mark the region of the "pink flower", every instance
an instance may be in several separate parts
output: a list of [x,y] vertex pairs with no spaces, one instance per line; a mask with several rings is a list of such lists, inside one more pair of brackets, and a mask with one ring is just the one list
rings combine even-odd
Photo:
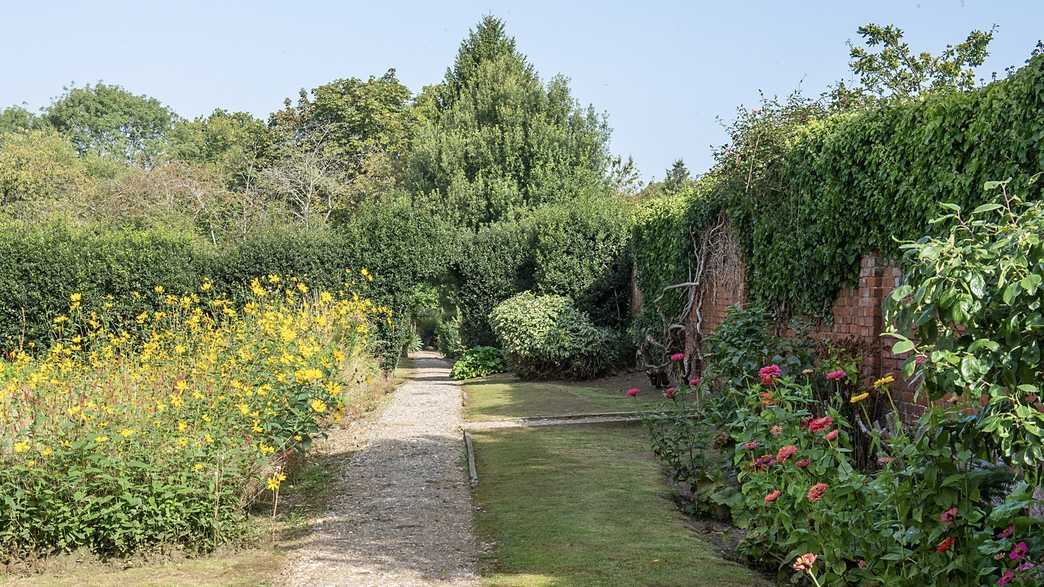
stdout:
[[783,431],[783,428],[779,425],[775,425],[770,428],[770,432],[773,437],[777,437],[781,435]]
[[697,376],[692,378],[688,382],[690,386],[695,387],[699,385],[701,381],[700,377]]
[[816,555],[812,553],[807,553],[798,557],[797,557],[792,567],[795,571],[802,572],[806,572],[810,570],[816,561]]
[[839,432],[837,429],[833,429],[825,435],[824,434],[824,439],[828,441],[833,441],[837,439]]
[[641,390],[637,387],[633,387],[629,389],[628,389],[626,393],[627,398],[628,397],[634,397],[638,395],[640,391]]
[[794,445],[787,445],[780,448],[777,453],[776,457],[776,461],[782,463],[786,462],[789,458],[798,452],[798,448]]
[[1020,560],[1025,557],[1028,553],[1028,545],[1024,542],[1018,542],[1013,548],[1009,554],[1009,558],[1012,560]]
[[759,444],[757,440],[753,440],[742,444],[741,447],[748,450],[754,450],[758,448]]
[[778,365],[773,364],[762,367],[759,371],[760,380],[762,385],[772,385],[777,377],[778,378],[782,375],[782,371]]
[[830,486],[828,484],[820,482],[813,485],[808,491],[807,498],[810,502],[815,503],[819,501]]
[[920,354],[915,357],[915,362],[917,366],[923,365],[926,361],[927,357],[924,355]]
[[1028,561],[1023,563],[1017,568],[1018,571],[1023,572],[1035,568],[1036,565],[1033,563]]
[[771,503],[775,501],[781,494],[781,490],[774,490],[767,494],[764,498],[765,504]]
[[839,380],[847,377],[847,373],[843,370],[833,370],[835,371],[828,372],[825,376],[827,380],[832,381]]
[[949,550],[954,544],[955,540],[952,536],[948,536],[941,541],[936,547],[936,552],[943,553]]
[[998,580],[997,585],[1003,586],[1008,585],[1011,581],[1015,579],[1015,573],[1010,569],[1006,569]]
[[956,507],[952,507],[947,510],[941,513],[939,517],[940,522],[946,524],[952,523],[958,516],[958,510]]
[[663,395],[668,399],[672,399],[676,396],[677,392],[677,388],[672,386],[664,389]]
[[680,353],[675,353],[670,356],[671,361],[677,362],[680,361],[684,360],[685,356],[684,353],[678,352]]
[[998,534],[998,538],[1004,539],[1013,536],[1015,529],[1014,524],[1010,525]]
[[811,460],[808,458],[803,458],[795,461],[795,466],[801,469],[807,468],[811,464]]
[[808,424],[808,430],[811,432],[817,432],[828,428],[832,426],[833,422],[832,418],[829,416],[823,416],[825,417],[811,419]]

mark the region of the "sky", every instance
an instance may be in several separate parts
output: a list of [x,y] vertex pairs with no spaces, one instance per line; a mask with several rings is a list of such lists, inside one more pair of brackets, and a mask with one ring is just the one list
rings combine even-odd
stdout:
[[755,105],[760,93],[783,96],[798,88],[814,97],[848,73],[848,41],[858,42],[857,27],[868,22],[899,25],[912,49],[936,52],[965,38],[971,30],[998,26],[982,76],[1023,63],[1044,33],[1044,0],[803,1],[542,1],[307,1],[38,1],[7,4],[0,50],[4,63],[0,84],[0,107],[18,104],[35,111],[62,93],[63,86],[104,81],[157,98],[183,117],[196,117],[219,107],[266,117],[287,97],[337,78],[378,76],[393,66],[402,82],[415,92],[440,81],[467,32],[487,13],[501,18],[544,80],[559,73],[569,78],[575,99],[608,114],[614,154],[633,157],[645,179],[660,178],[675,159],[682,158],[695,174],[712,165],[712,146],[725,142],[723,123],[732,119],[739,105]]

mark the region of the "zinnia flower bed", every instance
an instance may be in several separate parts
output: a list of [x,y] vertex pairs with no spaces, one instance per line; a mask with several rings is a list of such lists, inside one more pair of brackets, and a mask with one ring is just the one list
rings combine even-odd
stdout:
[[57,342],[35,355],[18,350],[0,361],[0,559],[14,559],[86,547],[102,555],[121,555],[159,543],[203,551],[237,537],[248,505],[263,491],[277,491],[285,476],[281,468],[288,454],[304,450],[323,427],[341,414],[348,391],[375,373],[375,363],[369,356],[370,320],[385,317],[387,311],[352,293],[312,292],[304,282],[272,276],[254,280],[249,295],[239,303],[215,294],[207,281],[194,294],[168,295],[161,287],[142,295],[155,296],[157,311],[142,313],[130,326],[111,322],[106,312],[111,302],[71,295],[69,313],[56,317]]

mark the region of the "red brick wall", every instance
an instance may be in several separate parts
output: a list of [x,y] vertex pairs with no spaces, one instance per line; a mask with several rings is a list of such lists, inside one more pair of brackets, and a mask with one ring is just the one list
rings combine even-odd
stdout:
[[[890,352],[893,341],[880,336],[884,328],[882,303],[895,287],[900,277],[899,269],[876,254],[867,254],[861,260],[859,281],[856,287],[842,288],[832,307],[832,321],[814,329],[811,335],[817,338],[838,341],[855,342],[865,349],[862,366],[862,378],[867,386],[876,379],[890,373],[896,376],[897,383],[893,387],[899,407],[905,419],[915,419],[924,409],[914,401],[912,392],[903,382],[900,375],[901,363],[905,357],[897,357]],[[743,263],[739,256],[733,256],[724,277],[714,275],[706,282],[701,310],[702,318],[701,329],[704,336],[711,334],[723,320],[729,307],[745,304],[747,291]],[[695,308],[686,327],[686,352],[691,356],[701,343],[695,324]]]

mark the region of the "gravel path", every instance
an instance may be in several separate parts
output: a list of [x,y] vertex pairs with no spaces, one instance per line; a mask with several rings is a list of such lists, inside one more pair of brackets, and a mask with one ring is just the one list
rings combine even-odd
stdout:
[[292,586],[344,585],[359,586],[464,586],[477,584],[475,572],[478,548],[471,529],[472,505],[463,464],[461,401],[461,387],[450,378],[448,365],[434,353],[414,353],[414,367],[407,382],[398,387],[380,416],[359,431],[331,438],[325,450],[353,453],[337,475],[327,513],[317,521],[309,536],[295,546],[285,579]]

